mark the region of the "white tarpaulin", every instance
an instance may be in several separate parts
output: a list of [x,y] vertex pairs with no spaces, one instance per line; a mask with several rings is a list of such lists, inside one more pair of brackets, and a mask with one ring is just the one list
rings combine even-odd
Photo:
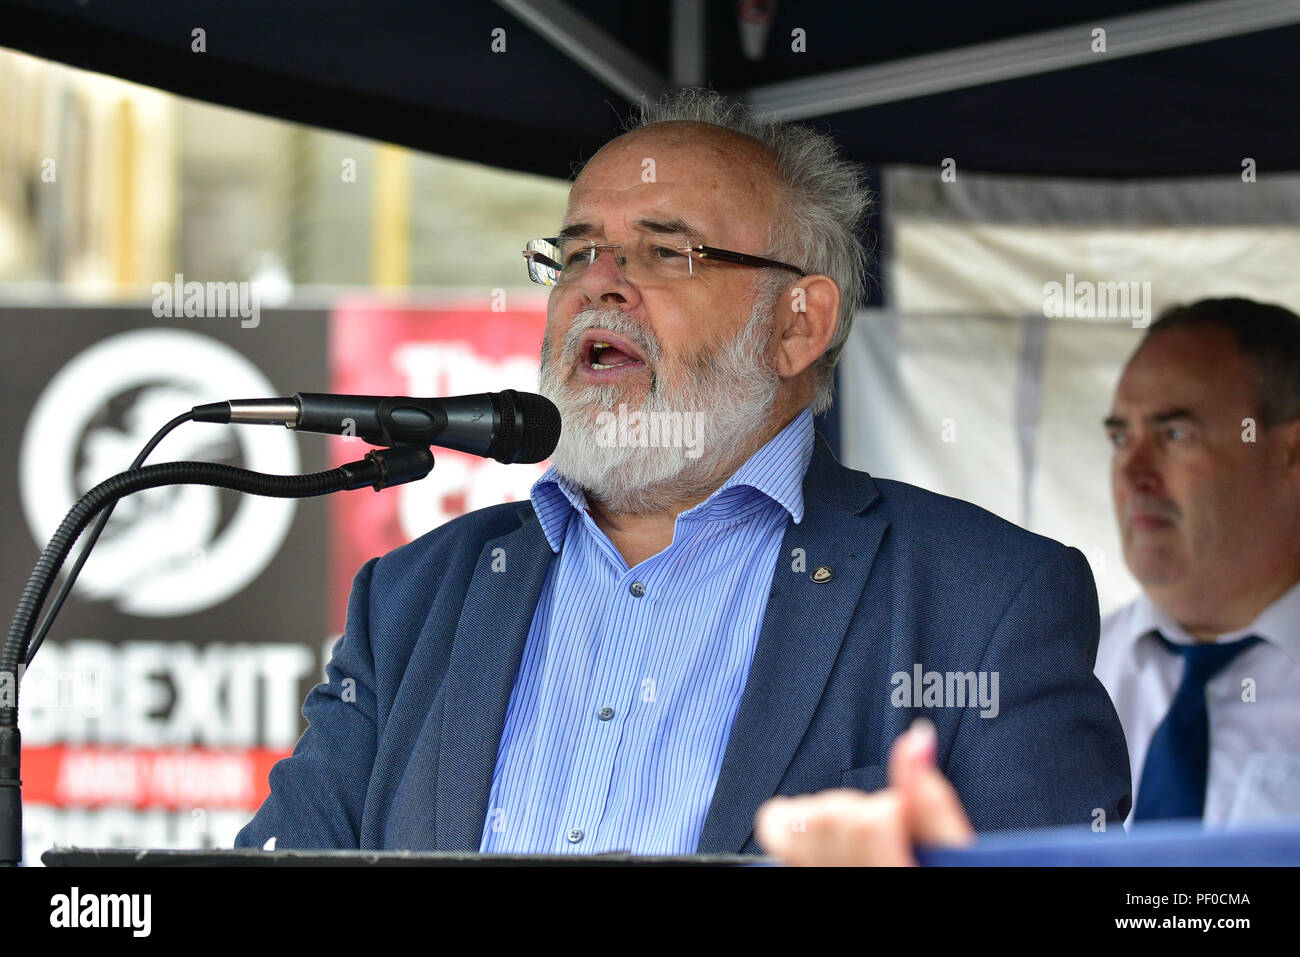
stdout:
[[1300,175],[1245,182],[1239,174],[1223,178],[1133,183],[1072,182],[958,174],[956,182],[942,182],[939,170],[886,169],[883,189],[885,280],[889,309],[860,313],[840,370],[845,464],[972,501],[1020,525],[1082,549],[1093,565],[1103,613],[1136,595],[1138,587],[1125,567],[1110,502],[1108,445],[1101,424],[1123,364],[1142,337],[1143,327],[1166,307],[1207,297],[1243,296],[1300,308]]

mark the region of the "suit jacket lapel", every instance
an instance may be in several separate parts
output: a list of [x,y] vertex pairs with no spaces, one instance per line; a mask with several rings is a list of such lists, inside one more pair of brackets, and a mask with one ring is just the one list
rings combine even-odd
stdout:
[[[775,571],[759,639],[698,848],[699,853],[739,853],[749,838],[758,806],[775,793],[811,721],[857,605],[886,526],[882,519],[862,514],[878,498],[878,491],[868,475],[841,467],[819,435],[804,485],[804,522],[788,525]],[[822,565],[833,572],[829,581],[819,583],[813,577]],[[797,549],[803,549],[802,570],[798,562]]]
[[[541,590],[554,554],[530,506],[519,509],[524,521],[522,528],[487,542],[482,549],[457,628],[445,683],[446,694],[440,729],[437,793],[436,849],[444,851],[479,851],[495,765],[507,707]],[[504,570],[492,570],[496,559],[504,559]]]

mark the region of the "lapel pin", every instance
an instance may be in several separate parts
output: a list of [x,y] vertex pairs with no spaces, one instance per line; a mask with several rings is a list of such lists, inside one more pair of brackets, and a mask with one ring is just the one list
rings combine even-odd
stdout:
[[823,565],[816,568],[811,576],[812,582],[820,584],[825,583],[831,580],[833,576],[833,570],[828,566]]

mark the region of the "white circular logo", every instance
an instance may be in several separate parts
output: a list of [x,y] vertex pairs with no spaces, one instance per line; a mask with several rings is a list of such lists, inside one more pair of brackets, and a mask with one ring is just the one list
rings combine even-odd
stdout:
[[[227,399],[276,395],[266,377],[239,352],[215,340],[186,330],[136,330],[113,336],[87,348],[56,374],[38,399],[24,433],[20,462],[20,487],[25,516],[39,546],[43,548],[77,500],[91,487],[125,469],[160,426],[192,406]],[[153,489],[121,499],[76,584],[77,593],[91,600],[111,600],[120,611],[144,617],[180,616],[206,610],[237,593],[260,574],[283,543],[293,520],[295,500],[239,495],[232,509],[217,488],[186,485]],[[286,429],[186,423],[164,439],[145,464],[173,461],[230,459],[255,471],[290,474],[300,469],[294,437]]]

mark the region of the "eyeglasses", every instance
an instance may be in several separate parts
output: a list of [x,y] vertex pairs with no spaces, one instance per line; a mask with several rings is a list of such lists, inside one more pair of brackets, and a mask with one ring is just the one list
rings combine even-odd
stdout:
[[698,264],[709,260],[757,268],[778,268],[790,270],[802,277],[807,275],[800,267],[754,255],[735,252],[704,245],[679,245],[654,237],[644,237],[635,244],[612,244],[562,237],[529,240],[523,251],[530,280],[547,287],[571,283],[581,278],[587,267],[595,263],[601,249],[615,250],[615,262],[628,280],[634,283],[658,283],[690,278],[698,273]]

